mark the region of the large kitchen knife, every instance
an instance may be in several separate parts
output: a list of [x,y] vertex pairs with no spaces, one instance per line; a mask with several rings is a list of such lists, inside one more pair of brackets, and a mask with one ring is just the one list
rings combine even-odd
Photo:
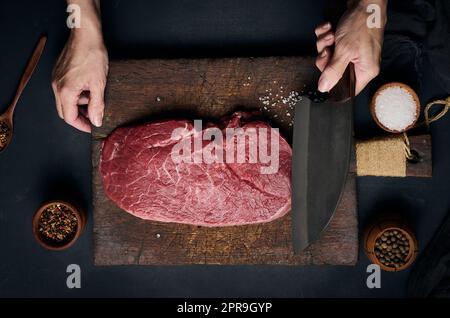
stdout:
[[295,107],[293,138],[292,181],[292,228],[294,253],[298,254],[319,238],[327,227],[339,203],[344,190],[350,162],[353,132],[353,98],[355,94],[355,78],[353,64],[350,64],[343,77],[334,89],[326,96],[314,92],[302,97]]

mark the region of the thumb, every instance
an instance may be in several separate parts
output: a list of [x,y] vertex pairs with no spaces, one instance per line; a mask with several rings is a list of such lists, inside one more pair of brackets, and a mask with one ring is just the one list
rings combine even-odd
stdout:
[[104,92],[103,88],[99,87],[95,87],[90,90],[90,95],[88,107],[88,115],[91,122],[94,126],[99,127],[102,125],[103,116],[104,110]]
[[321,75],[318,83],[318,87],[319,91],[323,92],[327,92],[331,90],[338,82],[343,75],[350,61],[346,54],[342,54],[336,50],[332,57],[330,61],[326,66]]

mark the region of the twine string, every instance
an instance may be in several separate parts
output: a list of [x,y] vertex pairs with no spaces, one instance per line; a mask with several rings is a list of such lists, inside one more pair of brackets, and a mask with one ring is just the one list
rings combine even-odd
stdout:
[[413,156],[411,152],[410,142],[408,136],[406,132],[403,132],[404,148],[406,158],[410,160],[411,158],[412,160]]
[[[425,124],[428,126],[433,122],[437,121],[441,118],[447,113],[450,108],[450,96],[443,100],[438,100],[431,102],[427,104],[424,110],[425,120]],[[437,105],[441,105],[443,106],[440,112],[439,112],[435,115],[430,117],[430,110]]]
[[[425,121],[421,123],[416,125],[415,127],[419,127],[425,125],[428,127],[431,123],[436,121],[446,115],[450,108],[450,96],[443,100],[438,100],[431,102],[427,104],[424,110]],[[411,151],[410,142],[407,133],[403,131],[404,147],[405,155],[408,160],[413,158]],[[430,113],[431,109],[437,105],[442,107],[441,111],[437,113],[433,116]]]

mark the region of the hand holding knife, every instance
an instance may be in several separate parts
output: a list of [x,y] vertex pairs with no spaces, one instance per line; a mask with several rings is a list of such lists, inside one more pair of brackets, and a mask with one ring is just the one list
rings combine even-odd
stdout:
[[338,206],[343,193],[347,177],[350,160],[353,135],[353,98],[355,94],[355,78],[354,65],[350,63],[336,86],[326,95],[318,93],[324,100],[319,102],[311,101],[310,96],[304,96],[296,105],[295,109],[293,141],[292,180],[292,229],[294,253],[298,254],[319,238],[327,227],[333,216]]

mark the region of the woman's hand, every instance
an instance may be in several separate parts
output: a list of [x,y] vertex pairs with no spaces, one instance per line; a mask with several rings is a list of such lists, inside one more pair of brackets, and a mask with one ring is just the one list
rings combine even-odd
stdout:
[[97,9],[93,1],[91,6],[87,6],[86,2],[83,2],[85,15],[83,17],[85,22],[80,29],[72,29],[70,36],[54,68],[52,86],[55,96],[57,112],[61,118],[70,125],[82,131],[87,132],[91,131],[91,123],[98,127],[102,125],[103,114],[104,110],[104,92],[108,70],[108,56],[107,51],[104,45],[98,13]]
[[[318,83],[318,89],[322,92],[326,92],[332,89],[337,83],[342,76],[350,62],[355,65],[356,85],[355,91],[358,95],[370,81],[378,75],[379,71],[384,31],[384,27],[386,22],[386,0],[361,0],[346,12],[337,25],[336,32],[331,31],[331,23],[326,23],[316,28],[315,32],[317,37],[317,46],[318,56],[316,60],[316,65],[322,73]],[[378,4],[381,11],[381,16],[380,27],[369,28],[367,21],[370,13],[366,13],[368,4]],[[335,46],[334,52],[330,49],[333,44]]]

